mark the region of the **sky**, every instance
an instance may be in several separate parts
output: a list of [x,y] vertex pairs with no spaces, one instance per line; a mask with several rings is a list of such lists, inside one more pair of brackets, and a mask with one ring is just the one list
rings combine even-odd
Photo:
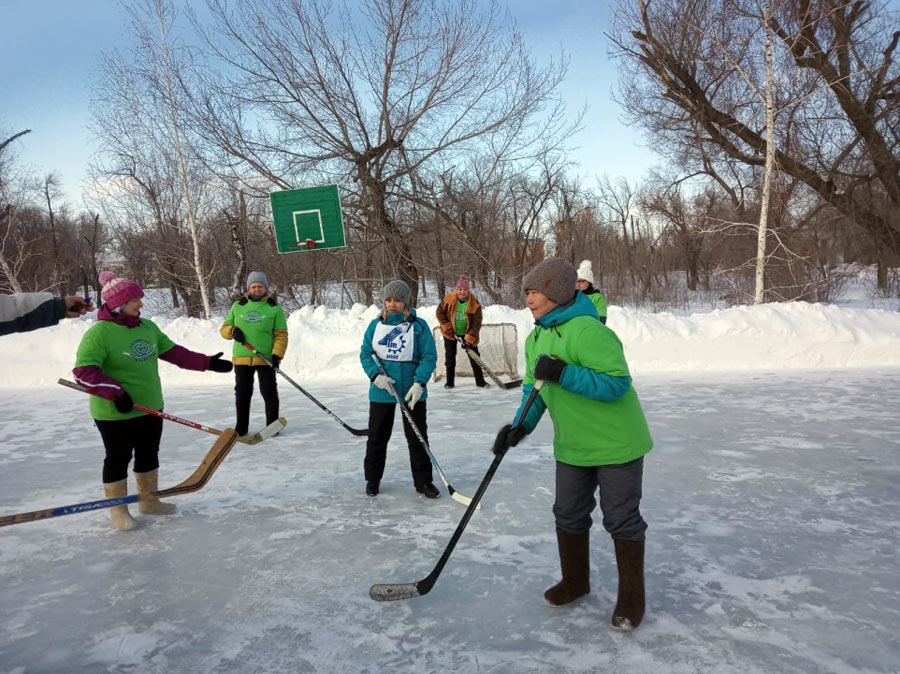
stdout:
[[[0,528],[0,671],[4,674],[168,673],[449,674],[896,674],[900,656],[897,552],[900,547],[900,429],[894,404],[900,394],[900,312],[868,308],[862,287],[854,298],[837,306],[785,303],[674,315],[611,307],[608,324],[621,339],[655,443],[644,462],[642,513],[648,524],[646,552],[647,614],[637,631],[621,634],[608,626],[617,584],[612,545],[596,510],[590,539],[591,594],[564,608],[548,607],[541,594],[560,578],[552,511],[554,495],[553,426],[549,417],[505,457],[431,592],[405,601],[376,603],[368,595],[371,584],[417,582],[433,569],[465,512],[434,476],[442,498],[428,501],[414,491],[399,421],[395,425],[379,496],[364,495],[363,440],[350,434],[279,377],[285,430],[259,445],[236,445],[203,489],[172,499],[179,511],[166,517],[137,516],[134,532],[113,531],[105,510]],[[99,499],[102,449],[83,395],[53,383],[69,374],[78,342],[94,317],[88,316],[31,334],[1,336],[0,405],[17,413],[0,415],[0,516]],[[357,357],[362,334],[377,308],[358,305],[351,309],[303,308],[289,315],[290,346],[281,368],[353,428],[366,426],[368,384]],[[489,449],[498,428],[513,417],[522,390],[477,389],[471,379],[459,378],[453,391],[429,384],[427,407],[429,444],[449,482],[463,495],[473,496],[493,458]],[[167,412],[221,429],[233,423],[233,375],[186,372],[160,363]],[[191,475],[215,439],[206,433],[167,422],[161,446],[160,486],[171,486]],[[173,317],[153,290],[146,311],[174,341],[207,354],[227,347],[218,334],[219,321]],[[519,350],[531,323],[527,311],[490,305],[484,321],[516,324]],[[259,395],[252,401],[251,430],[265,423]],[[420,312],[434,326],[433,304]]]
[[[0,80],[4,94],[0,99],[0,131],[14,133],[26,129],[32,129],[14,148],[21,160],[41,175],[54,170],[61,175],[63,189],[73,203],[79,203],[88,161],[96,149],[88,129],[90,119],[89,104],[102,50],[128,46],[125,10],[115,0],[33,0],[1,0],[4,39],[0,41]],[[539,62],[557,56],[562,48],[571,58],[568,76],[560,91],[572,116],[587,103],[589,107],[582,130],[572,141],[578,148],[572,155],[583,167],[581,174],[590,186],[593,176],[625,176],[634,182],[654,164],[653,154],[643,146],[638,131],[620,124],[618,107],[609,97],[617,81],[613,66],[607,59],[607,42],[602,33],[607,30],[608,12],[605,3],[592,0],[567,0],[551,3],[529,0],[518,0],[507,5]]]

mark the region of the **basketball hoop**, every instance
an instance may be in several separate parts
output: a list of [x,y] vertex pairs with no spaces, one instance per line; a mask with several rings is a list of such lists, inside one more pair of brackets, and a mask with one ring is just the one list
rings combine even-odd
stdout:
[[303,241],[298,241],[294,242],[294,246],[299,248],[304,246],[308,249],[314,249],[316,246],[316,241],[313,239],[306,239]]

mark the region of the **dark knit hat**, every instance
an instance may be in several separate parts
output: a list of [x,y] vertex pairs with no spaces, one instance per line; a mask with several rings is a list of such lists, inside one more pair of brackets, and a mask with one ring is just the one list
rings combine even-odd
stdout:
[[403,280],[393,280],[385,285],[382,292],[382,299],[385,300],[393,298],[401,301],[409,307],[411,295],[410,287]]
[[523,277],[522,284],[523,293],[532,290],[540,292],[557,304],[566,304],[573,299],[576,291],[575,285],[578,279],[575,267],[565,259],[558,257],[552,257],[544,260],[538,264]]

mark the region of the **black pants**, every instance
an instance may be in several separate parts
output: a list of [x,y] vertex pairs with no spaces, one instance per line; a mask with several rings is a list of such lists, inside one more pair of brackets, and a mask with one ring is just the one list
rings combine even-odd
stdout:
[[147,415],[123,420],[94,420],[101,435],[106,453],[103,466],[103,483],[116,482],[127,478],[127,469],[133,453],[134,457],[134,472],[141,473],[152,471],[159,467],[158,454],[164,420],[158,417]]
[[[382,403],[370,401],[368,435],[364,465],[365,478],[367,482],[380,482],[384,472],[388,443],[390,439],[394,422],[396,403]],[[432,482],[432,464],[425,449],[415,434],[406,417],[401,411],[404,431],[408,446],[413,483],[417,486]],[[412,411],[412,416],[417,426],[427,443],[426,401],[419,401]]]
[[[456,362],[458,347],[458,341],[444,338],[445,352],[446,374],[447,382],[450,386],[455,384],[455,376]],[[477,386],[483,386],[485,383],[484,375],[481,367],[469,356],[469,360],[472,368],[475,380]],[[477,347],[473,347],[471,350],[480,355]]]
[[275,369],[267,365],[258,366],[244,365],[235,365],[235,395],[237,415],[235,430],[241,435],[246,435],[248,431],[250,406],[254,388],[254,373],[259,377],[259,388],[265,404],[267,425],[279,419],[279,399],[278,395]]

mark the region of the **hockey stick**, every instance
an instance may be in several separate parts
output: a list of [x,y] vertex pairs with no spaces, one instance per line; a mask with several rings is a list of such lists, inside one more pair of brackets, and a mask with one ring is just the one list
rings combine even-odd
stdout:
[[[447,479],[435,457],[413,418],[410,410],[401,399],[393,384],[389,384],[390,391],[400,407],[403,413],[426,452],[437,471],[448,492],[453,499],[468,506],[472,503],[472,499],[461,494],[454,489]],[[382,375],[388,376],[381,362],[377,356],[373,353],[373,357]],[[480,504],[476,504],[475,508],[480,510]]]
[[262,359],[279,374],[289,381],[292,385],[307,397],[321,409],[334,419],[353,435],[360,436],[367,436],[369,431],[367,429],[359,429],[351,427],[342,420],[279,368],[268,358],[259,352],[248,342],[244,341],[242,345]]
[[[137,404],[133,404],[135,410],[212,434],[217,435],[222,435],[223,431],[205,425]],[[287,422],[285,418],[280,418],[259,431],[246,436],[239,436],[238,441],[247,444],[254,445],[279,432],[283,429]],[[93,395],[90,390],[79,384],[60,378],[57,383],[72,389]]]
[[[462,534],[502,460],[505,454],[505,450],[496,455],[487,471],[472,500],[444,551],[431,573],[420,581],[413,583],[387,584],[375,584],[370,587],[370,597],[377,601],[388,601],[406,599],[426,594],[432,589]],[[526,400],[519,418],[519,422],[515,428],[519,427],[530,409],[543,384],[543,380],[536,380],[534,387]]]
[[468,356],[477,363],[500,388],[507,389],[511,389],[521,387],[523,382],[522,378],[513,380],[509,382],[503,382],[487,365],[480,355],[470,348],[468,348],[462,338],[456,337],[458,341]]
[[[179,495],[200,490],[206,484],[238,440],[237,432],[229,428],[222,432],[201,463],[191,476],[175,486],[152,493],[156,498]],[[85,512],[137,502],[147,497],[147,493],[139,493],[123,497],[106,499],[0,517],[0,527]]]

